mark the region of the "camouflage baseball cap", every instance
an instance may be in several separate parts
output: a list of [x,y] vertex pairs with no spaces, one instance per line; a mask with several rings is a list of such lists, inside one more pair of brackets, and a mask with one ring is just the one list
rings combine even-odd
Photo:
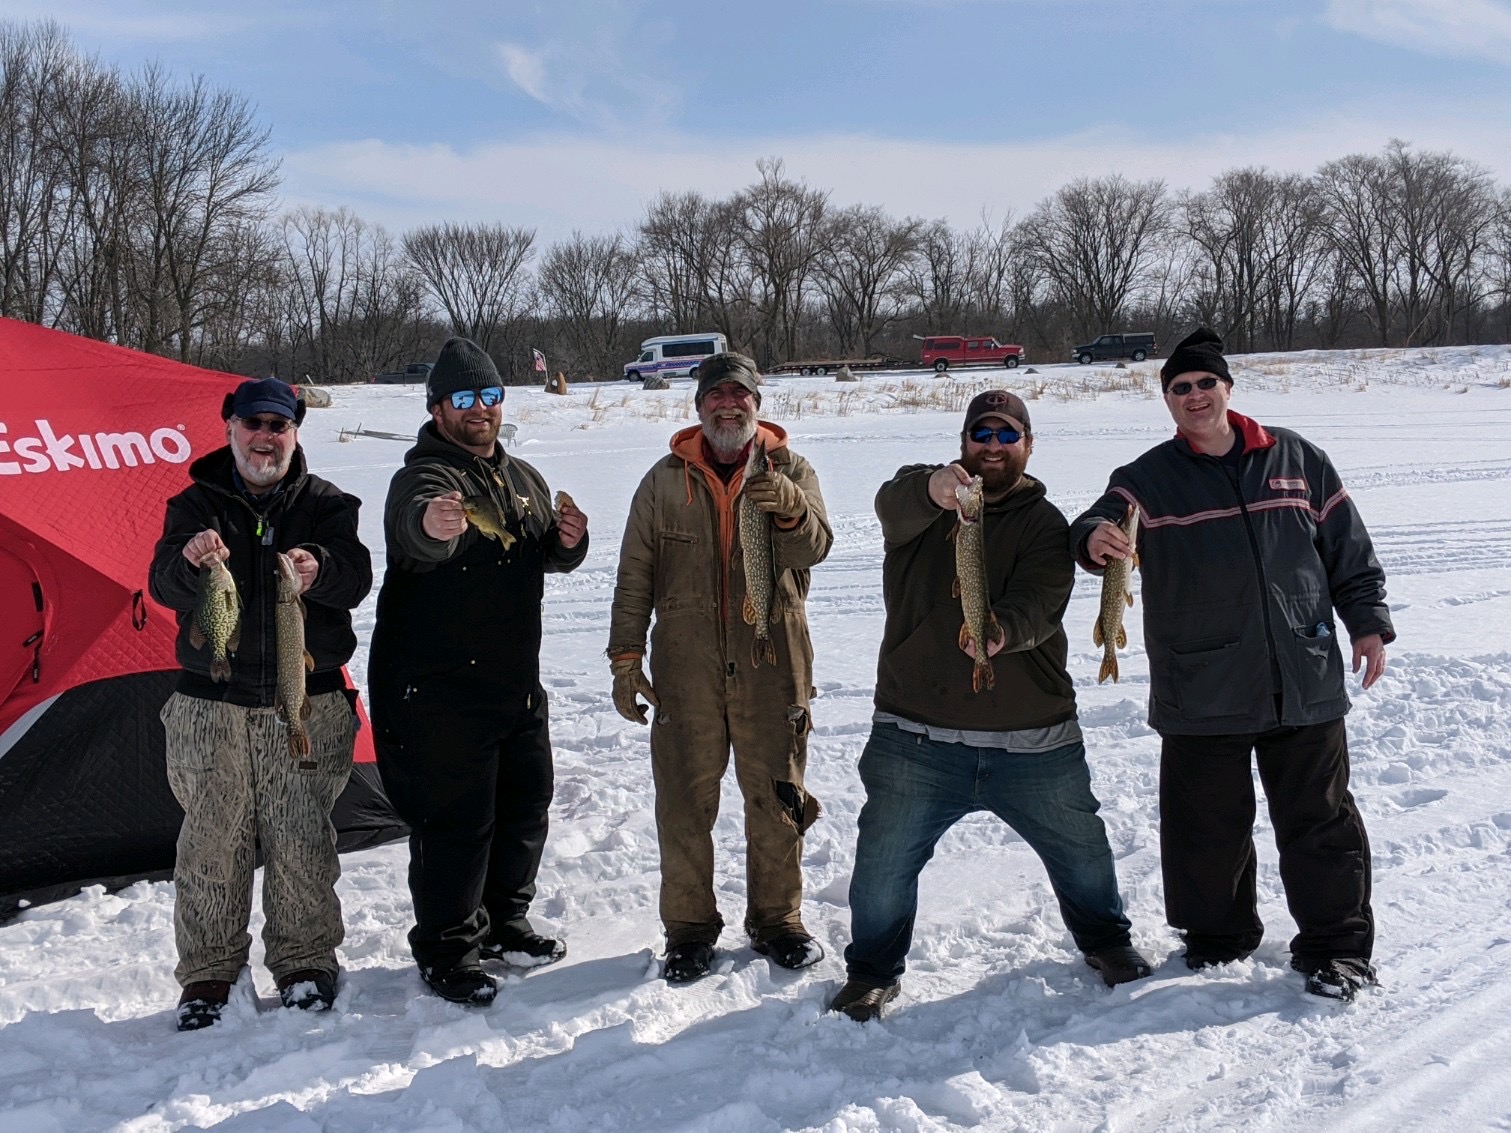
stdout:
[[749,390],[759,404],[761,397],[759,386],[759,372],[753,359],[738,352],[728,351],[713,355],[703,360],[698,367],[698,382],[695,400],[700,404],[705,394],[717,386],[727,382],[733,382]]

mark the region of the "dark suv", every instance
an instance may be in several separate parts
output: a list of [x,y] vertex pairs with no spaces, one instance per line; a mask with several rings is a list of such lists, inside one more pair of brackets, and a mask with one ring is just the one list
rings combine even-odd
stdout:
[[1071,352],[1071,358],[1081,364],[1088,364],[1097,360],[1126,358],[1133,361],[1143,361],[1158,350],[1153,333],[1145,332],[1138,333],[1104,334],[1087,344],[1075,346]]

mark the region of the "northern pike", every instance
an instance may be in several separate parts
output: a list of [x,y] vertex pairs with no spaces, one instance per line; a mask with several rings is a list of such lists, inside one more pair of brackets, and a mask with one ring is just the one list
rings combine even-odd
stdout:
[[190,642],[197,649],[210,645],[212,649],[210,672],[212,680],[223,682],[230,681],[231,671],[227,653],[239,649],[241,603],[234,579],[224,563],[207,558],[201,562],[198,578],[197,597],[190,633]]
[[1132,571],[1139,564],[1136,551],[1138,527],[1138,508],[1130,504],[1118,526],[1134,549],[1127,559],[1108,558],[1104,567],[1099,614],[1094,628],[1093,639],[1095,645],[1104,646],[1104,656],[1098,673],[1098,684],[1103,683],[1109,675],[1115,683],[1120,680],[1116,648],[1127,648],[1127,635],[1123,620],[1125,608],[1134,605],[1132,589]]
[[507,551],[514,545],[515,538],[507,529],[505,517],[496,500],[485,494],[466,496],[462,502],[467,521],[483,535],[499,542],[502,550]]
[[[738,501],[737,522],[744,567],[745,591],[742,613],[745,622],[754,627],[755,635],[752,647],[752,665],[758,668],[762,661],[775,666],[776,656],[769,626],[776,612],[774,608],[775,584],[773,566],[774,561],[771,538],[771,522],[769,514],[750,502],[743,491]],[[744,482],[768,468],[765,444],[757,441],[753,446],[744,474]]]
[[306,692],[305,675],[314,668],[314,661],[305,648],[305,610],[300,598],[301,580],[293,561],[281,552],[277,557],[277,598],[275,612],[276,677],[275,707],[278,715],[288,728],[290,756],[304,757],[310,754],[310,742],[304,725],[312,713]]
[[961,600],[963,619],[958,644],[974,658],[972,680],[973,692],[994,688],[995,678],[987,644],[1003,640],[1004,633],[991,608],[988,589],[982,520],[984,509],[984,491],[982,477],[974,476],[968,484],[956,486],[955,492],[958,503],[958,523],[954,531],[956,562],[955,596]]

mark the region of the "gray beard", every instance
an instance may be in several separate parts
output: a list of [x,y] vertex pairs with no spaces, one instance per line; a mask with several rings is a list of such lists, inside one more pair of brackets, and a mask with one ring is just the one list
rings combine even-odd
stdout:
[[746,446],[755,437],[757,425],[753,415],[743,423],[722,426],[710,422],[703,425],[703,433],[715,457],[722,463],[729,463],[738,459]]

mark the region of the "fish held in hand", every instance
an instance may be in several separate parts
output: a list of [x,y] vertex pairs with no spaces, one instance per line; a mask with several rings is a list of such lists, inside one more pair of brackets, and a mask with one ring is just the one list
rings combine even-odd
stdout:
[[234,579],[225,563],[207,557],[200,565],[194,619],[190,631],[190,642],[198,650],[208,644],[212,650],[210,674],[213,681],[228,682],[232,673],[227,653],[238,650],[242,606]]
[[961,600],[963,621],[958,644],[974,658],[972,678],[973,692],[995,688],[995,675],[987,646],[1003,641],[1004,633],[991,608],[988,590],[982,522],[984,511],[984,490],[981,476],[974,476],[969,483],[955,488],[959,522],[953,530],[956,560],[955,596]]
[[[743,620],[754,627],[755,635],[752,647],[752,665],[758,667],[763,662],[775,666],[776,655],[769,627],[775,615],[775,580],[770,515],[750,501],[742,491],[738,504],[737,522],[744,567],[745,595],[742,611]],[[744,483],[752,477],[769,469],[764,443],[758,442],[753,446],[744,474]]]
[[311,714],[305,681],[307,672],[312,671],[315,663],[305,647],[305,610],[300,596],[302,581],[290,556],[280,553],[277,557],[277,594],[275,612],[276,676],[275,710],[288,729],[290,756],[307,757],[311,749],[305,725]]
[[[1116,684],[1119,680],[1119,669],[1116,648],[1127,648],[1127,636],[1124,621],[1125,608],[1133,606],[1132,573],[1138,562],[1136,551],[1132,549],[1127,559],[1108,558],[1104,567],[1099,614],[1094,628],[1093,639],[1095,645],[1104,646],[1104,654],[1098,674],[1098,684],[1102,683],[1110,676]],[[1137,548],[1138,508],[1130,504],[1118,526],[1128,540],[1130,548]]]
[[480,494],[464,497],[462,504],[468,522],[483,535],[499,542],[502,550],[508,551],[515,543],[515,537],[508,531],[504,515],[496,500],[487,495]]

